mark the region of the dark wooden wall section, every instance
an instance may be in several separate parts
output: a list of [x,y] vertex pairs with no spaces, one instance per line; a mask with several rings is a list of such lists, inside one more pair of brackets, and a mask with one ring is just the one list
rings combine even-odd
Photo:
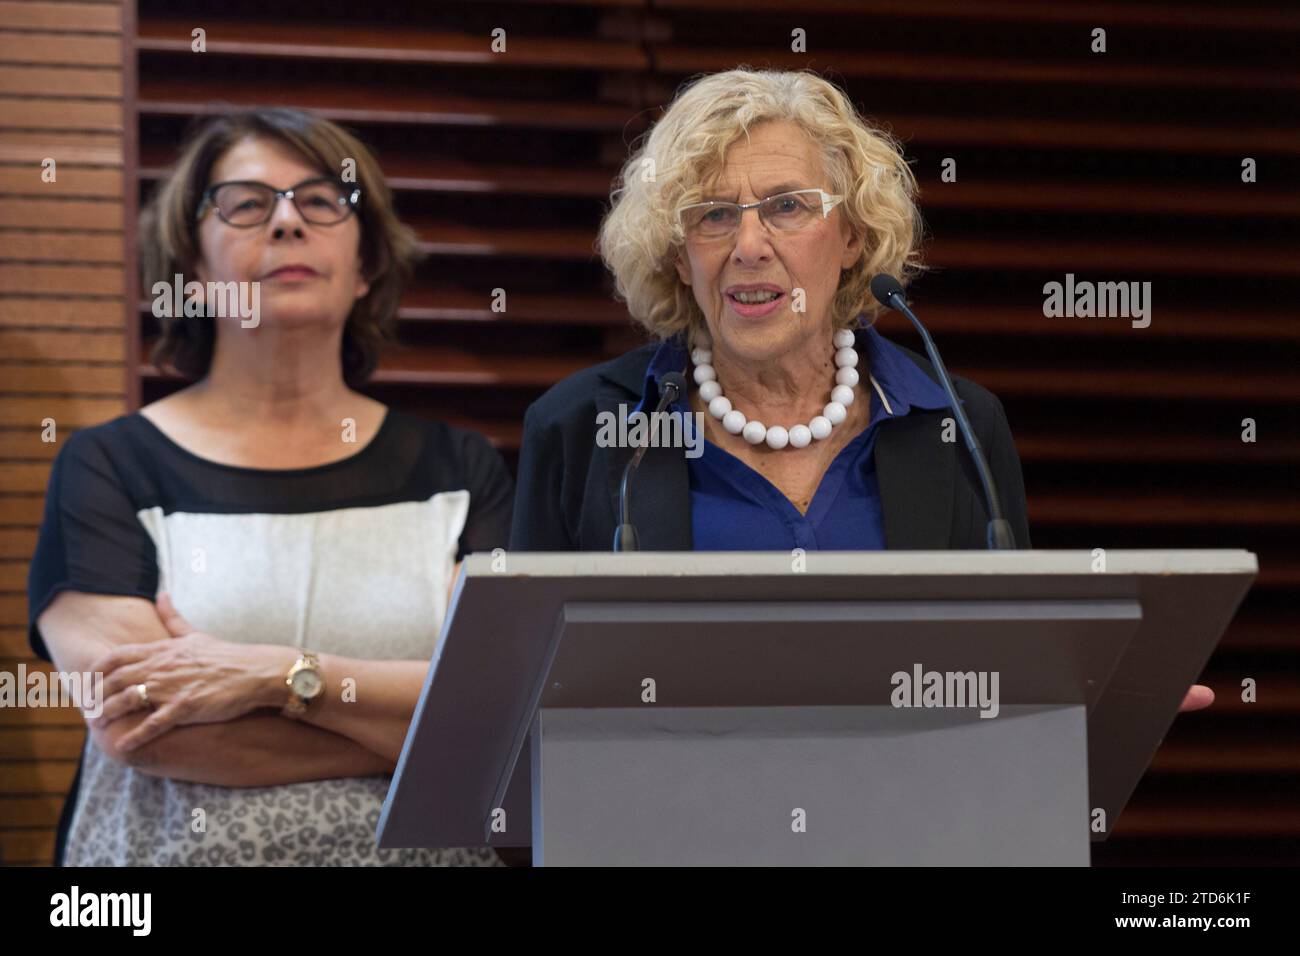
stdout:
[[[0,671],[18,674],[18,667],[50,669],[32,658],[26,636],[26,576],[41,516],[50,461],[74,430],[110,419],[126,410],[127,309],[124,246],[122,6],[117,2],[0,2]],[[77,708],[0,707],[0,864],[47,866],[52,856],[55,828],[86,732]],[[41,421],[55,421],[57,442],[43,442]],[[55,180],[42,179],[42,162],[55,159]]]
[[[171,160],[185,123],[230,103],[304,105],[346,124],[375,149],[407,217],[431,254],[402,305],[399,340],[370,387],[379,399],[484,431],[514,461],[525,406],[558,378],[640,342],[593,251],[595,232],[618,161],[686,76],[740,65],[817,68],[846,86],[862,110],[902,136],[922,186],[931,272],[912,294],[953,368],[1002,396],[1024,460],[1035,546],[1043,548],[1245,547],[1259,553],[1262,574],[1204,678],[1220,695],[1212,710],[1180,716],[1109,843],[1094,850],[1097,864],[1300,863],[1300,636],[1298,632],[1300,408],[1300,241],[1299,13],[1280,4],[1225,8],[1144,0],[1125,4],[868,0],[617,0],[578,2],[382,3],[142,0],[130,31],[127,74],[138,69],[138,90],[127,89],[127,203],[147,196]],[[1080,280],[1152,282],[1152,325],[1135,330],[1126,319],[1044,318],[1042,285],[1072,272]],[[154,329],[137,287],[129,317],[127,396],[147,403],[179,385],[176,379],[137,360]],[[900,318],[885,317],[881,330],[903,344],[918,345]],[[489,52],[491,30],[507,30],[507,53]],[[508,313],[491,312],[491,290],[507,289]],[[808,53],[789,53],[793,29],[806,30]],[[207,30],[207,53],[190,53],[193,28]],[[1258,703],[1240,701],[1244,678],[1258,681]],[[957,160],[957,182],[939,181],[944,158]],[[1106,29],[1108,53],[1090,52],[1096,27]],[[1242,183],[1243,158],[1256,160],[1258,182]],[[1256,422],[1258,441],[1241,441],[1245,418]]]

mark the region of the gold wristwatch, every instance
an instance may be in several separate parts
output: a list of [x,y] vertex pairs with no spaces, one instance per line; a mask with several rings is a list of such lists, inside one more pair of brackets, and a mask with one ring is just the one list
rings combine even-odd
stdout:
[[285,682],[289,690],[289,699],[282,712],[285,717],[300,718],[324,692],[324,681],[319,659],[313,653],[304,650],[302,654],[289,670]]

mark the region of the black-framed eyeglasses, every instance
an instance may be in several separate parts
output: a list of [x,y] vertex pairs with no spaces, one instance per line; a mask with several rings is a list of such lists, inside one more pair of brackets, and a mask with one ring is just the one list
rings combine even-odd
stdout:
[[226,181],[212,184],[203,192],[195,220],[201,220],[211,208],[222,221],[237,228],[255,227],[268,222],[280,197],[289,199],[306,222],[322,225],[332,225],[343,221],[353,212],[361,196],[360,188],[326,177],[303,181],[287,190],[279,190],[267,184],[255,181]]

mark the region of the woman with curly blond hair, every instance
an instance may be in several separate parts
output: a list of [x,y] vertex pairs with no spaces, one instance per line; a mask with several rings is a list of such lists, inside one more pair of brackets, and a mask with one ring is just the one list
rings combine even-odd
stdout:
[[[527,410],[511,548],[531,551],[610,550],[619,524],[619,482],[632,448],[614,446],[605,423],[658,409],[666,375],[683,374],[688,388],[666,407],[682,416],[680,448],[656,443],[644,452],[629,516],[644,550],[823,550],[983,548],[988,520],[977,473],[958,443],[944,439],[949,402],[929,361],[884,339],[872,326],[880,308],[869,291],[872,277],[885,273],[906,282],[920,270],[916,183],[894,139],[864,121],[842,90],[813,73],[739,69],[700,78],[681,91],[624,165],[600,234],[601,252],[631,313],[654,341],[559,383]],[[1001,404],[989,391],[959,377],[954,386],[986,454],[1018,547],[1030,546],[1020,463]]]

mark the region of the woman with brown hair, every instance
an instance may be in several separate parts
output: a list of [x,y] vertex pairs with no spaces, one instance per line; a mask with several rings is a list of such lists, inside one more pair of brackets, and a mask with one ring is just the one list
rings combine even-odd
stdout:
[[[77,787],[69,801],[59,850],[66,865],[500,864],[489,847],[380,851],[374,829],[446,612],[458,561],[467,553],[506,545],[513,489],[504,461],[482,436],[402,413],[355,391],[371,370],[417,256],[415,235],[396,216],[381,173],[369,150],[337,125],[296,109],[274,108],[230,113],[196,130],[141,221],[146,291],[160,282],[206,291],[202,314],[174,315],[158,294],[162,336],[154,355],[196,381],[137,412],[74,434],[55,462],[29,585],[32,647],[61,670],[104,673],[103,714],[91,720]],[[233,290],[256,306],[251,316],[215,307],[213,289]]]

